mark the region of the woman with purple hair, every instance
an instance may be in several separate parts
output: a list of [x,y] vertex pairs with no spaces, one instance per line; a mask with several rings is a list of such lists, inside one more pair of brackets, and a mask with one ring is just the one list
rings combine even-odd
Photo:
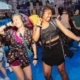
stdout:
[[[24,45],[22,35],[24,38],[24,40],[28,46],[29,48],[31,45],[34,53],[33,60],[34,67],[37,63],[37,57],[36,46],[35,42],[32,38],[32,30],[31,30],[27,27],[31,27],[31,23],[30,22],[29,26],[27,22],[29,21],[28,17],[24,17],[26,16],[20,13],[16,14],[15,13],[12,17],[13,24],[12,22],[10,22],[5,25],[1,27],[0,28],[0,34],[6,35],[5,36],[5,41],[8,40],[10,41],[10,45],[9,46],[10,50],[8,54],[7,55],[7,60],[9,64],[10,64],[13,71],[16,75],[18,79],[19,80],[24,80],[24,76],[23,72],[25,73],[27,80],[32,80],[32,73],[30,64],[30,60],[27,55],[27,51],[25,46]],[[11,29],[13,28],[8,29],[4,29],[7,28],[9,26],[16,26],[16,29]]]

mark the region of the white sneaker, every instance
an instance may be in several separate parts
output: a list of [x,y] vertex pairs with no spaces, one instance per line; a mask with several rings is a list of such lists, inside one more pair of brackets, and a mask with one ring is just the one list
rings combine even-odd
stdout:
[[11,72],[13,72],[12,68],[10,67],[6,67],[6,69],[7,69]]
[[7,76],[4,80],[10,80]]
[[11,71],[9,72],[13,72],[13,71],[11,67],[7,68]]
[[10,67],[8,63],[6,63],[6,69],[10,69],[9,70],[11,73],[13,71],[11,67]]

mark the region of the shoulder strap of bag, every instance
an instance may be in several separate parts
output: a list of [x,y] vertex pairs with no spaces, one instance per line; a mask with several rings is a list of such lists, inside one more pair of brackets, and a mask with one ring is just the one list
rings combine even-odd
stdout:
[[[56,23],[55,19],[52,19],[50,22],[56,30],[59,35],[60,35],[60,34],[57,23]],[[65,54],[63,46],[62,40],[60,39],[62,49],[64,58],[65,60]]]
[[12,38],[14,34],[14,30],[11,30],[11,38]]
[[26,42],[25,43],[24,35],[23,37],[21,33],[20,32],[20,37],[22,37],[23,43],[27,51],[28,51],[28,46]]
[[56,30],[59,35],[60,35],[59,32],[58,26],[55,20],[56,19],[51,19],[50,23],[51,23]]

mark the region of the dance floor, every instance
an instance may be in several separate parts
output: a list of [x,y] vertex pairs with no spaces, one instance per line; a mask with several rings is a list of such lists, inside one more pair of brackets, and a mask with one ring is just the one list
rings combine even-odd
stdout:
[[[76,46],[78,45],[76,41],[74,41],[74,46],[77,47],[77,50],[73,50],[74,54],[74,57],[70,59],[71,58],[66,57],[65,62],[65,67],[69,77],[69,80],[80,80],[80,47]],[[43,72],[42,61],[41,60],[42,54],[42,50],[40,47],[38,50],[38,55],[40,60],[39,60],[37,65],[35,66],[32,65],[32,68],[33,80],[45,80]],[[53,75],[54,80],[62,80],[60,75],[58,71],[56,66],[53,66],[52,73],[52,77]],[[7,71],[8,75],[10,78],[10,80],[17,80],[17,79],[14,73],[9,71],[8,69]],[[4,77],[0,71],[0,76],[4,78]],[[26,79],[25,78],[25,80],[26,80]]]

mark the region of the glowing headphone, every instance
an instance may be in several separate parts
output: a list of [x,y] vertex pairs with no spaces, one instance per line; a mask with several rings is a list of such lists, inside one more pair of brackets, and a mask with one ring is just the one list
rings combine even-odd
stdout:
[[47,6],[42,6],[44,7],[41,7],[38,14],[40,18],[42,18],[44,13],[44,11],[46,7]]
[[24,15],[20,13],[22,22],[23,22],[25,25],[27,21],[26,20],[24,16],[22,16]]

